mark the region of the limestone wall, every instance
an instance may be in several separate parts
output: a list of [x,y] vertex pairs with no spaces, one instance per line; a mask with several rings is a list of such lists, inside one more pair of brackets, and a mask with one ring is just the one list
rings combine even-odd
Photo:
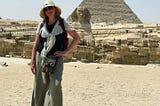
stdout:
[[20,57],[27,58],[31,58],[31,53],[33,45],[34,44],[26,41],[24,41],[23,40],[16,42],[15,40],[11,39],[10,40],[6,39],[1,39],[0,42],[0,56],[7,56]]
[[0,20],[0,52],[0,56],[15,56],[27,58],[31,58],[31,52],[34,40],[35,40],[35,34],[36,28],[38,24],[38,22],[34,21],[28,21],[22,20],[24,21],[7,20]]
[[[77,29],[79,34],[80,32],[81,40],[75,49],[66,57],[65,58],[66,61],[70,61],[79,60],[85,62],[111,63],[128,64],[138,64],[159,63],[160,61],[160,26],[159,24],[155,24],[147,25],[143,24],[131,25],[127,24],[123,25],[114,25],[112,26],[96,24],[94,26],[93,23],[90,27],[90,31],[86,32],[81,29],[79,25],[74,29]],[[16,56],[24,58],[31,58],[31,53],[34,42],[35,36],[35,26],[39,23],[33,23],[33,25],[30,24],[32,23],[27,23],[27,22],[24,24],[16,22],[10,22],[6,23],[6,26],[3,21],[2,23],[0,20],[0,28],[1,26],[0,35],[0,56]],[[72,42],[71,38],[69,42]]]
[[87,43],[83,43],[83,45],[78,46],[77,55],[73,55],[78,59],[93,62],[106,63],[110,63],[129,64],[142,64],[155,63],[159,63],[160,61],[159,57],[160,51],[160,34],[158,33],[159,29],[159,26],[152,25],[149,27],[150,26],[140,25],[130,27],[122,26],[118,28],[102,27],[98,27],[93,30],[92,30],[95,40],[95,46],[87,46]]
[[137,41],[133,41],[133,45],[123,45],[118,47],[117,46],[115,51],[112,51],[112,55],[113,57],[111,61],[114,63],[132,64],[141,64],[156,63],[160,63],[160,59],[158,57],[160,56],[160,52],[159,41],[150,39],[138,39]]

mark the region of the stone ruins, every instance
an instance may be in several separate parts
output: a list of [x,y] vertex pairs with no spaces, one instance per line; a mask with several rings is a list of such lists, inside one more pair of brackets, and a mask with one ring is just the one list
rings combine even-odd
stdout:
[[[84,62],[111,63],[126,64],[134,64],[145,65],[149,63],[160,63],[160,23],[142,23],[138,18],[123,0],[98,0],[98,4],[96,0],[84,0],[72,13],[66,20],[76,29],[79,34],[81,38],[80,42],[74,50],[66,57],[65,56],[65,61],[76,61],[78,60]],[[38,22],[34,21],[23,21],[5,20],[1,19],[0,22],[0,56],[17,57],[27,58],[31,58],[31,52],[35,37],[35,33]],[[70,37],[69,39],[70,43],[72,40]]]
[[17,57],[30,58],[31,56],[31,52],[33,44],[35,38],[35,34],[36,28],[38,24],[38,22],[34,21],[21,21],[9,20],[5,20],[1,19],[0,22],[0,52],[0,56],[9,56]]

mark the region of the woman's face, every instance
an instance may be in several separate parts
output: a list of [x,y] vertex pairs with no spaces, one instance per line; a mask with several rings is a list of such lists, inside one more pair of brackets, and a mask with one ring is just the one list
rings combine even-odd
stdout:
[[55,17],[56,10],[54,6],[47,6],[49,7],[46,7],[45,6],[44,11],[47,17],[48,15],[49,19],[51,17]]

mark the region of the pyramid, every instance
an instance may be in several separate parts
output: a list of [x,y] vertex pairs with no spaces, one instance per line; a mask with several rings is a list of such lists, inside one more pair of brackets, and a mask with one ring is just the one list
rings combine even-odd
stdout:
[[124,1],[125,0],[83,0],[79,6],[83,6],[87,8],[89,11],[91,15],[91,20],[90,18],[91,23],[99,23],[103,22],[115,24],[118,23],[133,23],[138,24],[142,23],[141,21],[136,15],[129,7]]

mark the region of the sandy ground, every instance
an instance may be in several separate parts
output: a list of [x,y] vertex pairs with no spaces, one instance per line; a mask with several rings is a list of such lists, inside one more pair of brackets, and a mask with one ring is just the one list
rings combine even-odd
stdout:
[[[72,62],[70,63],[65,63],[64,67],[63,80],[62,84],[63,88],[63,92],[64,106],[160,106],[160,64],[150,64],[145,66],[135,65],[130,65],[108,64],[85,63],[77,62]],[[11,58],[4,58],[0,57],[0,61],[6,61],[9,67],[0,66],[0,106],[30,106],[34,75],[31,73],[30,68],[27,64],[30,60],[29,59]]]

